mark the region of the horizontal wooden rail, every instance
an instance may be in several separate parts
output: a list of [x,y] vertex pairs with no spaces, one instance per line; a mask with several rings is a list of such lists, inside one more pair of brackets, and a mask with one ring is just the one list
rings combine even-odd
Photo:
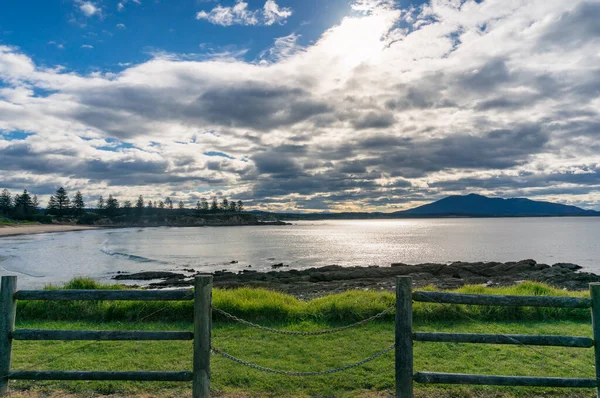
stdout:
[[14,380],[108,380],[131,381],[170,381],[177,382],[192,381],[193,376],[192,372],[185,371],[175,372],[145,371],[137,372],[123,371],[125,372],[99,371],[89,371],[85,372],[79,371],[14,371],[9,374],[8,378]]
[[414,380],[419,383],[446,384],[496,385],[503,386],[526,386],[549,387],[584,388],[595,388],[599,385],[596,379],[573,378],[545,377],[509,376],[499,376],[466,374],[438,373],[430,372],[419,372],[414,375]]
[[413,301],[447,304],[488,305],[491,306],[520,306],[543,307],[582,308],[590,308],[592,300],[585,298],[551,296],[527,296],[505,295],[464,294],[460,293],[434,292],[416,291],[412,293]]
[[22,290],[15,293],[14,298],[18,300],[45,300],[62,301],[85,300],[132,300],[155,301],[168,301],[193,300],[194,295],[192,290]]
[[24,329],[19,329],[12,333],[13,340],[60,340],[64,341],[79,340],[174,340],[193,340],[193,333],[180,331],[167,332],[159,331],[94,331],[72,330],[46,330]]
[[594,346],[593,339],[587,337],[569,336],[535,335],[501,334],[479,334],[457,333],[427,332],[415,332],[413,335],[413,341],[432,342],[471,343],[494,344],[524,345],[553,346],[583,348],[590,348]]

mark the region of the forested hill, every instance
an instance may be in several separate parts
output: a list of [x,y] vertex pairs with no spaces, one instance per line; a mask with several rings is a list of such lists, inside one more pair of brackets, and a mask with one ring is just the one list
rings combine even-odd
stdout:
[[477,216],[600,216],[600,212],[588,210],[573,206],[541,201],[535,201],[524,198],[513,198],[509,199],[497,198],[491,198],[475,194],[450,196],[435,202],[412,209],[393,213],[395,215],[406,216],[417,215],[426,215],[430,216],[439,215],[447,216],[454,215]]
[[408,210],[389,213],[375,212],[311,213],[275,213],[254,212],[263,215],[272,215],[283,220],[308,220],[331,219],[375,219],[398,218],[443,217],[541,217],[564,216],[600,216],[600,212],[562,204],[519,198],[506,199],[500,198],[491,198],[475,194],[450,196],[434,202]]

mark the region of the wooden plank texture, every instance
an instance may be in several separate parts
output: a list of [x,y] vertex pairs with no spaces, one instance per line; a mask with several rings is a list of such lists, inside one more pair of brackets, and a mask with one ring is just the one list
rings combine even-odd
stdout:
[[210,395],[210,366],[211,344],[212,313],[211,309],[212,291],[212,275],[195,276],[194,290],[195,294],[194,301],[194,333],[193,356],[193,371],[192,398],[208,398]]
[[582,308],[589,308],[592,300],[585,298],[551,296],[530,296],[496,295],[470,294],[439,292],[431,292],[417,291],[413,293],[413,301],[447,304],[488,305],[493,306],[520,306],[543,307]]
[[51,300],[55,301],[88,300],[126,300],[159,301],[167,301],[194,300],[193,291],[189,290],[22,290],[15,293],[15,298],[19,300]]
[[132,340],[136,341],[143,340],[193,340],[193,333],[189,332],[137,331],[94,331],[72,330],[48,330],[26,329],[19,329],[12,333],[13,339],[18,340],[60,340],[64,341],[79,340]]
[[16,302],[14,299],[14,294],[16,290],[17,280],[17,276],[2,276],[0,286],[0,396],[5,396],[8,392],[8,374],[10,369],[12,350],[12,333],[14,329],[16,310]]
[[[590,293],[592,302],[591,309],[592,320],[593,336],[594,340],[596,343],[600,342],[600,284],[596,283],[592,283],[590,286]],[[597,385],[597,389],[596,396],[600,398],[600,348],[597,343],[594,348],[596,380],[598,381]]]
[[593,340],[587,337],[569,336],[535,335],[499,334],[478,334],[456,333],[420,332],[415,332],[412,340],[426,342],[441,342],[464,343],[500,344],[519,345],[557,346],[567,347],[586,348],[590,348],[594,346]]
[[430,372],[420,372],[414,375],[414,380],[419,383],[446,384],[494,385],[505,386],[525,386],[548,387],[585,388],[596,388],[597,384],[595,379],[573,378],[543,377],[509,376],[499,376],[466,374],[438,373]]
[[123,372],[103,371],[14,371],[9,374],[9,378],[13,380],[98,380],[133,381],[191,381],[193,377],[191,372],[187,371],[173,372],[147,371],[135,372],[127,371]]
[[412,278],[405,276],[396,277],[396,295],[395,340],[395,366],[396,398],[413,398],[413,354],[412,331]]

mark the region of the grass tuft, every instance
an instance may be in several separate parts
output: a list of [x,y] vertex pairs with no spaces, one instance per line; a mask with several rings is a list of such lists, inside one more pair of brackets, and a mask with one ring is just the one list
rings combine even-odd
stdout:
[[[318,321],[347,323],[358,321],[378,313],[393,305],[395,300],[394,294],[389,292],[355,290],[325,296],[305,301],[283,293],[253,288],[213,289],[213,306],[249,320],[277,322]],[[115,321],[147,321],[187,322],[193,319],[193,302],[83,301],[19,301],[18,306],[18,317],[24,320]],[[446,305],[419,302],[413,304],[413,319],[434,321],[464,319],[510,321],[523,319],[534,320],[589,320],[589,310],[583,309]],[[453,291],[463,293],[486,294],[558,296],[589,297],[588,291],[576,292],[559,289],[538,282],[524,282],[510,287],[487,287],[475,285],[466,286]],[[87,278],[75,278],[62,287],[47,286],[46,289],[123,289],[123,286],[102,284]],[[385,319],[393,319],[394,312],[386,314]],[[421,290],[436,290],[432,286]],[[223,320],[216,313],[215,320]]]

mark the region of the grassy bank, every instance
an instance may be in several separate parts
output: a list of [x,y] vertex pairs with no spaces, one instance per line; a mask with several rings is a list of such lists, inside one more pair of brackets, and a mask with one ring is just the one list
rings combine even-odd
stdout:
[[[363,291],[353,291],[337,294],[333,294],[307,301],[301,300],[289,295],[261,289],[240,288],[231,290],[213,289],[213,303],[216,307],[250,320],[295,323],[305,321],[349,323],[360,320],[380,312],[394,304],[394,294],[387,292]],[[193,318],[192,302],[128,302],[92,301],[62,302],[24,301],[18,303],[18,318],[24,320],[104,321],[140,321],[190,322]],[[506,321],[526,319],[543,321],[556,319],[578,321],[590,320],[589,310],[577,309],[466,306],[413,303],[414,319],[421,321],[439,321],[466,318],[481,320]],[[589,297],[588,291],[570,292],[539,283],[525,282],[515,286],[499,288],[488,288],[480,286],[466,286],[455,291],[465,293],[527,295],[543,295]],[[62,287],[69,289],[122,289],[117,285],[102,285],[86,278],[77,278]],[[393,311],[384,318],[390,321],[394,316]],[[215,321],[223,320],[215,313]]]
[[[394,339],[393,321],[380,321],[340,333],[309,337],[276,335],[230,323],[215,322],[213,326],[213,345],[243,359],[271,368],[302,371],[322,370],[358,361],[390,345]],[[573,349],[542,347],[529,348],[513,346],[425,343],[415,343],[415,370],[515,375],[536,375],[578,377],[594,377],[593,354],[592,349]],[[192,366],[192,342],[37,342],[15,341],[13,369],[76,370],[189,370]],[[394,372],[393,353],[388,354],[363,366],[332,375],[306,378],[274,375],[243,367],[219,356],[212,356],[212,389],[217,394],[246,394],[252,396],[353,397],[363,393],[392,394],[394,387]],[[190,396],[190,383],[79,382],[11,382],[13,389],[21,391],[31,389],[43,393],[63,391],[84,396],[103,394],[158,396]],[[541,334],[591,335],[590,323],[579,321],[514,322],[425,321],[415,321],[414,330],[428,331]],[[416,384],[416,390],[419,397],[593,397],[592,390],[463,386],[423,386]],[[98,323],[94,322],[18,321],[18,328],[71,329],[169,330],[192,330],[189,322]],[[291,324],[267,322],[269,326],[287,329],[316,330],[333,326],[328,322],[305,321]]]
[[[339,333],[309,337],[276,335],[226,321],[215,314],[213,326],[213,345],[243,359],[271,368],[300,371],[325,370],[358,361],[392,344],[394,340],[393,314],[366,325]],[[593,351],[589,349],[436,343],[416,343],[415,348],[415,370],[445,372],[576,377],[594,377]],[[291,330],[317,330],[347,324],[380,312],[394,303],[394,295],[386,292],[355,291],[304,301],[279,293],[256,289],[215,290],[212,298],[215,306],[244,318],[272,327]],[[190,370],[192,358],[192,342],[91,342],[15,341],[13,369],[32,370]],[[239,365],[219,356],[212,356],[212,388],[216,394],[231,397],[256,396],[322,397],[387,396],[394,390],[393,353],[388,354],[360,367],[332,375],[304,378],[268,374]],[[17,328],[103,330],[192,330],[192,306],[190,302],[24,302],[18,305]],[[414,303],[414,330],[424,331],[539,334],[592,336],[589,310],[457,306]],[[190,383],[81,382],[21,382],[10,382],[15,391],[31,395],[63,393],[90,396],[100,394],[170,396],[190,395]],[[593,397],[591,390],[463,386],[416,386],[417,397]],[[459,292],[498,294],[587,296],[588,292],[568,292],[537,283],[523,283],[516,286],[504,288],[464,287]],[[70,289],[122,288],[118,286],[102,286],[88,279],[75,279],[63,287]]]

